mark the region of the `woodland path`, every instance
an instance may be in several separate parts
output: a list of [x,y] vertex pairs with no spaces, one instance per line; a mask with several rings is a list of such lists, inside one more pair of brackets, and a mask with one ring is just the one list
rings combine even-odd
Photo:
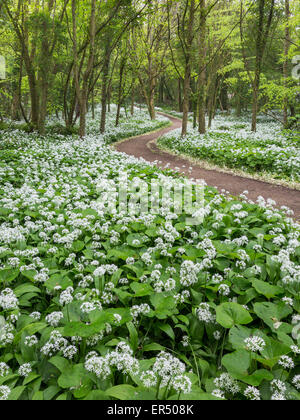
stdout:
[[116,150],[138,158],[142,158],[149,162],[155,163],[158,167],[174,169],[180,168],[180,172],[184,173],[187,177],[206,181],[207,185],[215,187],[221,192],[223,190],[227,191],[234,196],[238,196],[245,191],[249,192],[248,197],[255,202],[260,195],[266,199],[271,198],[277,203],[277,206],[286,206],[294,211],[296,219],[300,220],[300,191],[286,187],[269,183],[262,181],[245,178],[237,175],[225,173],[220,171],[204,169],[198,164],[184,157],[177,156],[161,150],[156,144],[156,140],[166,133],[181,127],[181,120],[168,115],[160,114],[168,117],[171,121],[171,125],[153,133],[143,135],[126,140],[114,145]]

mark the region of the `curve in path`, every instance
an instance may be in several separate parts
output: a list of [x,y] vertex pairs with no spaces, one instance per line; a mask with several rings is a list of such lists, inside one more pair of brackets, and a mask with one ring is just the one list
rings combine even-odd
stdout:
[[185,158],[179,156],[175,156],[158,148],[156,140],[163,135],[175,129],[180,128],[182,124],[180,119],[163,114],[171,120],[171,126],[162,129],[156,132],[132,138],[115,145],[116,150],[138,158],[142,158],[149,162],[153,162],[160,168],[180,169],[180,171],[190,178],[199,179],[204,179],[209,186],[216,187],[219,191],[224,190],[229,191],[230,194],[237,196],[247,190],[249,193],[249,198],[256,201],[259,196],[263,196],[265,199],[270,198],[277,202],[277,206],[286,206],[290,208],[294,211],[296,219],[300,220],[300,191],[288,188],[283,186],[275,185],[265,182],[246,178],[213,170],[204,169],[199,165]]

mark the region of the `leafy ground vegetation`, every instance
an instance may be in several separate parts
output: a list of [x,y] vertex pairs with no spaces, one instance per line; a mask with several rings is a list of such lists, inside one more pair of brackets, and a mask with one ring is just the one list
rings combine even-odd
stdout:
[[183,153],[197,159],[205,160],[218,165],[242,170],[251,174],[268,173],[272,178],[300,182],[300,141],[299,132],[293,131],[282,131],[280,125],[266,117],[260,116],[256,133],[250,132],[249,117],[237,118],[226,113],[219,113],[212,123],[212,128],[206,134],[202,134],[190,127],[188,134],[183,139],[179,130],[169,133],[159,140],[159,144],[163,147],[179,153]]
[[[249,201],[246,192],[239,199],[229,198],[208,187],[205,191],[204,222],[197,226],[187,226],[185,215],[177,216],[162,205],[159,215],[130,216],[122,213],[109,214],[99,200],[97,183],[108,184],[121,172],[128,172],[130,179],[141,177],[149,183],[153,177],[168,186],[178,174],[161,171],[149,164],[113,151],[107,145],[117,137],[113,128],[104,138],[90,134],[83,139],[73,136],[25,134],[21,131],[1,132],[0,264],[0,400],[109,399],[189,399],[270,400],[299,399],[300,381],[299,358],[300,288],[299,267],[300,245],[300,228],[289,216],[288,209],[274,210],[272,201],[260,198],[256,204]],[[138,133],[140,129],[135,119],[125,123],[128,133]],[[149,121],[144,124],[149,131],[157,126]],[[134,118],[143,118],[141,113]]]

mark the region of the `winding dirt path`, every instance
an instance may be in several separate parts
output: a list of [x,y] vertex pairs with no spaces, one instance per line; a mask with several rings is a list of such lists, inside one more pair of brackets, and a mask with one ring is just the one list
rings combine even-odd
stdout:
[[173,130],[181,127],[181,120],[177,118],[166,115],[170,120],[172,125],[156,132],[129,139],[115,145],[116,150],[139,158],[143,158],[149,162],[154,162],[158,167],[163,168],[178,169],[188,177],[196,179],[204,179],[209,186],[216,187],[220,192],[224,190],[235,196],[239,195],[245,191],[249,191],[249,198],[256,201],[259,196],[263,196],[265,199],[270,198],[277,202],[277,206],[286,206],[290,208],[294,211],[296,219],[300,220],[300,191],[281,186],[275,185],[265,182],[246,178],[212,170],[203,169],[201,166],[185,158],[173,155],[158,148],[156,140],[163,135]]

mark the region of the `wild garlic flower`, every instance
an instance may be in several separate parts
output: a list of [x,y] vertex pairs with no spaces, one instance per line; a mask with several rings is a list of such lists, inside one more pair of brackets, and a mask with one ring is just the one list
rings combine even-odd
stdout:
[[283,299],[282,297],[282,301],[289,306],[293,307],[294,303],[293,299],[288,297],[284,297]]
[[141,374],[141,381],[142,381],[144,386],[147,388],[155,387],[157,385],[158,379],[157,375],[152,371],[146,371]]
[[68,359],[71,360],[72,360],[77,353],[78,353],[78,349],[73,345],[71,345],[67,347],[63,350],[63,356]]
[[225,392],[219,389],[216,389],[212,391],[212,396],[217,397],[215,398],[225,399]]
[[64,316],[62,312],[53,312],[45,317],[46,321],[46,322],[53,327],[57,327],[60,323]]
[[10,388],[7,386],[0,386],[0,401],[7,400],[11,392]]
[[300,353],[300,347],[295,345],[291,346],[291,349],[295,355],[299,355]]
[[4,377],[8,375],[10,369],[8,365],[6,363],[2,362],[0,362],[0,377]]
[[111,370],[106,358],[104,357],[100,357],[96,355],[88,355],[85,362],[84,366],[87,371],[93,373],[99,378],[103,380],[107,379],[110,375],[111,374]]
[[271,383],[271,389],[273,392],[277,392],[281,394],[283,394],[287,391],[287,387],[285,383],[283,381],[276,379],[274,379]]
[[248,350],[255,353],[263,351],[266,346],[266,344],[264,340],[260,337],[258,336],[254,336],[246,339],[244,341],[247,351]]
[[278,362],[279,365],[286,369],[293,369],[295,366],[293,359],[285,355],[281,357]]
[[59,301],[61,306],[67,305],[71,303],[72,303],[73,299],[72,292],[73,294],[74,290],[72,287],[68,287],[65,291],[63,291],[60,295]]
[[38,344],[38,338],[34,335],[30,336],[27,336],[24,341],[25,346],[29,347],[29,348],[33,347]]
[[245,397],[253,401],[259,401],[261,400],[260,391],[256,388],[252,386],[248,386],[244,392]]
[[286,399],[285,395],[280,393],[276,391],[272,394],[271,399],[273,401],[286,401]]
[[188,347],[189,345],[189,337],[185,335],[185,336],[182,337],[182,341],[181,342],[183,346],[184,347]]
[[177,393],[180,393],[187,394],[191,392],[192,383],[190,379],[185,375],[181,375],[183,374],[177,376],[171,381],[172,385],[172,386]]
[[155,362],[153,366],[153,372],[157,374],[161,379],[161,387],[166,386],[173,378],[182,374],[185,372],[186,368],[185,366],[180,360],[168,353],[163,351],[157,357]]
[[209,304],[207,303],[201,303],[197,309],[196,310],[196,316],[198,317],[199,321],[201,321],[205,323],[214,323],[216,318],[216,316],[215,315],[211,313],[211,308]]
[[296,377],[295,375],[292,381],[293,386],[294,385],[297,390],[300,390],[300,375],[296,375]]
[[22,365],[21,365],[18,371],[18,374],[23,377],[27,378],[32,371],[32,368],[30,363],[26,363]]
[[1,292],[0,295],[0,307],[2,307],[4,311],[8,311],[13,310],[18,308],[18,300],[14,293],[11,289],[7,288]]
[[230,287],[226,284],[221,284],[218,289],[219,294],[223,296],[229,296],[230,292],[231,292]]
[[50,337],[49,341],[41,348],[41,353],[46,356],[51,357],[58,353],[59,352],[64,350],[68,345],[68,341],[63,337],[59,331],[54,330],[51,334]]
[[41,317],[41,313],[37,312],[32,312],[30,315],[31,318],[36,321],[39,321]]
[[200,272],[200,268],[199,264],[195,264],[191,261],[187,260],[182,263],[180,271],[180,282],[183,286],[188,287],[192,286],[198,282],[198,275]]
[[240,392],[240,388],[237,381],[232,378],[228,373],[224,373],[214,380],[214,382],[215,386],[219,389],[227,393],[230,393],[234,395]]

